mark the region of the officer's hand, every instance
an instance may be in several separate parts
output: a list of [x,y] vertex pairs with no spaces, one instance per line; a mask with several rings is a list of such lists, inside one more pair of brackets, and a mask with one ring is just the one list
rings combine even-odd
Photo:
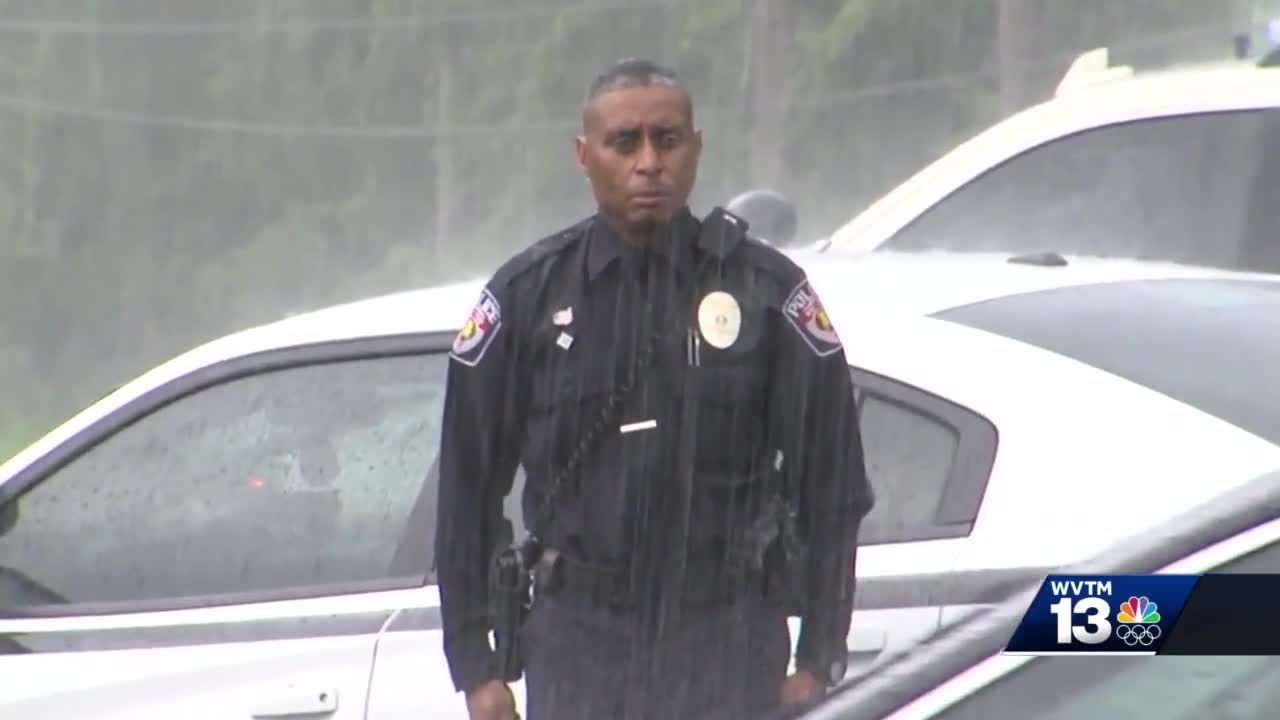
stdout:
[[467,709],[470,720],[519,720],[515,705],[514,695],[506,684],[498,680],[491,680],[467,693],[466,698]]
[[822,687],[817,678],[809,671],[800,670],[786,678],[783,683],[781,691],[781,700],[783,705],[792,705],[805,702],[816,698]]

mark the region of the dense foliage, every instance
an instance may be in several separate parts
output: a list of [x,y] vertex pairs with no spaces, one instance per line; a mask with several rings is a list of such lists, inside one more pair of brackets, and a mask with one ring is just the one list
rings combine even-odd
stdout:
[[66,0],[55,4],[0,0],[0,220],[6,230],[0,248],[0,456],[5,456],[117,383],[204,339],[306,307],[486,272],[501,256],[590,210],[588,192],[570,159],[580,95],[594,71],[622,55],[648,55],[677,66],[695,91],[708,144],[696,202],[703,209],[751,186],[774,186],[799,200],[805,234],[824,234],[926,162],[1008,111],[1044,97],[1077,52],[1106,43],[1117,61],[1155,64],[1229,52],[1231,32],[1249,18],[1250,4],[1188,0],[226,0]]

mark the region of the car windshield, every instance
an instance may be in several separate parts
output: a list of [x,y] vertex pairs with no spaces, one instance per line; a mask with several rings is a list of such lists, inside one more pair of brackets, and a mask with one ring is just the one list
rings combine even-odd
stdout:
[[[1014,717],[1036,720],[1088,720],[1099,717],[1156,720],[1220,717],[1261,720],[1274,716],[1280,663],[1255,651],[1276,637],[1277,627],[1269,621],[1239,623],[1221,613],[1222,606],[1238,606],[1238,581],[1269,584],[1280,570],[1280,524],[1275,518],[1280,504],[1280,470],[1273,470],[1180,515],[1161,528],[1127,537],[1085,562],[1055,570],[1051,574],[1120,578],[1155,572],[1213,574],[1223,580],[1211,589],[1200,583],[1169,626],[1168,645],[1157,655],[1076,654],[1002,655],[1034,620],[1040,583],[925,639],[915,648],[848,682],[819,707],[814,717],[850,720],[878,720],[912,702],[929,708],[929,720],[981,720]],[[1222,657],[1221,643],[1232,643],[1232,633],[1251,632],[1235,657]],[[1197,652],[1191,647],[1200,642],[1214,642],[1213,652]]]
[[[1206,717],[1257,720],[1273,718],[1280,699],[1280,659],[1273,656],[1181,656],[1159,655],[1155,657],[1039,657],[977,689],[935,716],[935,720],[986,720],[1013,716],[1035,720],[1090,720],[1094,718],[1124,718],[1134,720],[1192,720]],[[1207,571],[1218,573],[1271,575],[1280,572],[1280,542],[1274,541]],[[1268,624],[1260,632],[1274,632],[1274,626]]]
[[1087,720],[1098,718],[1197,720],[1202,718],[1269,719],[1280,704],[1280,659],[1273,657],[1216,657],[1212,659],[1193,657],[1128,658],[1101,657],[1040,660],[1006,678],[987,695],[980,693],[941,716],[947,720],[985,720],[1008,717],[1011,708],[1022,708],[1017,717],[1029,720]]
[[[986,720],[1017,717],[1029,720],[1090,720],[1101,717],[1134,720],[1191,720],[1207,717],[1265,720],[1280,700],[1280,661],[1272,657],[1159,657],[1101,657],[1037,658],[962,699],[937,716],[935,720]],[[887,682],[879,694],[888,697],[895,695],[894,680],[906,671],[895,663],[921,656],[932,657],[935,665],[952,668],[954,674],[1000,650],[1016,624],[1008,620],[1016,615],[994,609],[979,612],[922,639],[921,644],[885,661],[864,675],[848,678],[836,692],[868,683]],[[964,653],[951,644],[949,650],[935,653],[935,648],[975,627],[996,629],[976,636],[985,653]],[[1230,707],[1229,717],[1211,714]],[[994,617],[1003,623],[989,623]]]
[[[996,252],[1010,254],[1052,251],[1062,254],[1164,261],[1251,271],[1280,272],[1280,250],[1272,234],[1277,222],[1277,167],[1280,160],[1280,112],[1266,108],[1152,117],[1070,133],[1001,161],[921,212],[876,249],[888,251]],[[941,173],[932,182],[946,182]]]

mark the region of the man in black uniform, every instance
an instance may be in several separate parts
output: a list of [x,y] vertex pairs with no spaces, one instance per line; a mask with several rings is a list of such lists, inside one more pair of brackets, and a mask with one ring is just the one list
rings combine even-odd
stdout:
[[[871,507],[851,383],[840,340],[802,270],[780,253],[745,234],[741,220],[716,212],[701,221],[687,209],[701,147],[690,96],[671,72],[647,62],[629,59],[596,78],[585,105],[576,156],[599,204],[597,214],[522,251],[495,271],[453,347],[444,412],[436,547],[446,653],[454,685],[465,695],[472,720],[514,718],[512,695],[495,670],[488,583],[503,510],[518,465],[526,472],[523,521],[539,542],[538,591],[521,632],[529,719],[747,717],[812,697],[843,675],[853,596],[853,555],[859,521]],[[786,527],[789,516],[805,545],[771,541],[762,552],[756,529]],[[790,611],[802,617],[794,673],[787,675],[791,644],[786,619]],[[788,498],[795,513],[778,511],[778,497]]]

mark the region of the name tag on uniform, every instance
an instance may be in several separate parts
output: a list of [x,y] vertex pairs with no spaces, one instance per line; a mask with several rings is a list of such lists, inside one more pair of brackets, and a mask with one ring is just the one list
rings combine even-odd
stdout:
[[657,424],[655,419],[647,420],[625,424],[620,426],[620,432],[624,434],[656,428]]

